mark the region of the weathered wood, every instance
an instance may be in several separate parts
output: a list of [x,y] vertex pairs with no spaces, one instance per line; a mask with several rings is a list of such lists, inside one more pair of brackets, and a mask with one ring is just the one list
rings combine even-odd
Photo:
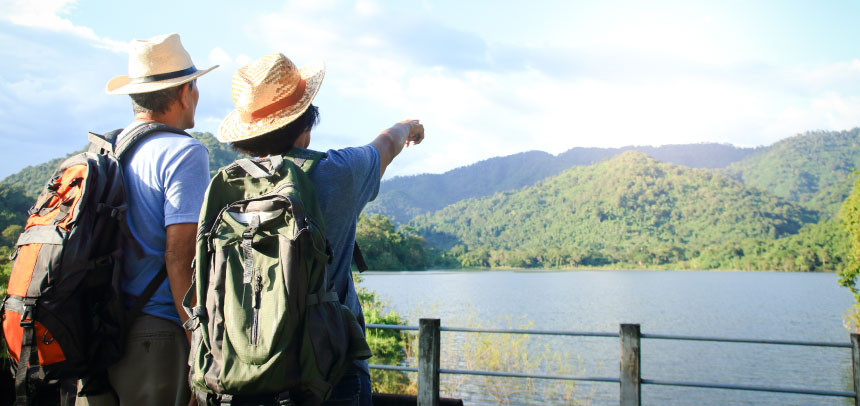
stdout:
[[620,373],[620,406],[641,406],[641,375],[640,352],[640,324],[621,324],[620,329],[621,342]]
[[439,406],[439,396],[440,382],[439,378],[440,360],[440,319],[420,319],[419,324],[419,351],[418,380],[418,406]]
[[853,333],[851,334],[852,352],[853,380],[853,387],[855,395],[855,399],[854,400],[855,406],[860,406],[860,335]]

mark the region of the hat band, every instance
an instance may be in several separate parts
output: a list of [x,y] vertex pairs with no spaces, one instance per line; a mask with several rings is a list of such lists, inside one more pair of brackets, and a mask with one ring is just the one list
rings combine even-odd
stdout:
[[193,64],[191,67],[182,70],[171,72],[151,75],[135,78],[129,79],[129,83],[135,84],[142,83],[146,83],[160,81],[177,78],[195,73],[197,70]]
[[287,108],[295,104],[301,100],[304,95],[306,87],[306,82],[304,79],[300,79],[293,92],[288,96],[276,101],[273,103],[252,112],[245,112],[239,111],[239,115],[241,120],[246,123],[250,123],[267,117],[272,114]]

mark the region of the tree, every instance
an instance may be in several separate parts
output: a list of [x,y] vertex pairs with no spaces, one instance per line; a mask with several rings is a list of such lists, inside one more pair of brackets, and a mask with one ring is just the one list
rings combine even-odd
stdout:
[[[366,338],[373,354],[370,362],[375,364],[398,365],[404,361],[406,356],[405,351],[407,347],[407,337],[402,331],[385,329],[367,329]],[[356,292],[362,307],[365,318],[367,324],[400,325],[406,325],[405,321],[398,313],[391,311],[385,312],[385,303],[379,299],[376,293],[360,285],[362,279],[359,273],[353,273],[353,278],[356,288]],[[403,372],[372,369],[371,374],[372,388],[374,392],[389,393],[410,393],[414,391],[407,375]]]
[[850,246],[845,267],[839,273],[839,283],[844,287],[849,288],[854,295],[855,301],[855,312],[853,316],[854,328],[856,331],[858,326],[857,321],[860,320],[860,294],[857,287],[857,278],[860,273],[860,178],[858,178],[850,194],[841,207],[840,215],[844,226],[849,236]]

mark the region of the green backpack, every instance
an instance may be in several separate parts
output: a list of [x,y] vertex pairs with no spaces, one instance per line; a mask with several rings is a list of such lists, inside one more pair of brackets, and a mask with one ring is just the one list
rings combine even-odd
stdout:
[[183,303],[190,318],[184,325],[192,334],[190,382],[195,395],[202,404],[223,404],[251,402],[278,404],[313,404],[325,399],[353,360],[370,358],[371,353],[355,315],[339,302],[337,294],[329,289],[326,272],[331,255],[313,185],[307,175],[325,154],[296,148],[286,155],[255,159],[241,159],[222,169],[210,182],[200,216],[193,281]]

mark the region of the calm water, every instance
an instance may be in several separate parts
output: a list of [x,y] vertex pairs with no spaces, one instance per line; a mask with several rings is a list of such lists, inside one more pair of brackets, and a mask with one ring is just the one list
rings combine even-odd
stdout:
[[[365,273],[363,285],[377,292],[389,304],[389,308],[407,316],[413,325],[421,317],[440,317],[443,327],[479,323],[486,327],[530,326],[537,329],[607,332],[617,332],[621,323],[639,323],[643,333],[765,339],[840,342],[850,341],[842,320],[853,303],[849,290],[839,287],[835,274],[717,272],[685,271],[610,271],[532,272],[496,271],[488,272],[443,272]],[[648,379],[723,383],[851,391],[850,349],[818,348],[744,344],[642,340],[642,377]],[[849,401],[839,398],[643,385],[643,405],[849,405]],[[574,366],[573,376],[618,377],[618,338],[550,338],[546,343],[535,337],[530,348],[548,344],[559,352],[568,354],[565,364]],[[588,405],[618,405],[618,384],[576,383],[576,403]],[[464,398],[468,404],[498,404],[479,378],[465,378],[453,395]],[[452,347],[465,347],[462,341],[480,338],[443,333],[443,350],[453,351],[442,368],[462,366],[466,355]],[[573,403],[559,400],[548,402],[527,393],[513,396],[511,404]]]

